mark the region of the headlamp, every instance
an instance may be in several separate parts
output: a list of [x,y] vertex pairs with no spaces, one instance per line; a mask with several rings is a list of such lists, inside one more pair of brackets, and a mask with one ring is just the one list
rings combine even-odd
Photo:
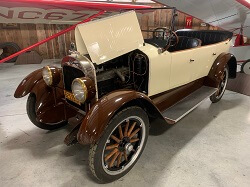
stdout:
[[42,71],[43,79],[48,86],[53,86],[51,85],[55,86],[60,82],[61,76],[60,78],[60,73],[59,69],[55,67],[45,66]]
[[51,86],[53,81],[52,76],[52,72],[49,66],[45,66],[42,71],[43,79],[48,86]]
[[76,99],[80,102],[83,103],[85,102],[88,96],[88,92],[87,87],[83,79],[79,78],[76,78],[72,83],[71,89],[72,89],[73,94],[75,98]]

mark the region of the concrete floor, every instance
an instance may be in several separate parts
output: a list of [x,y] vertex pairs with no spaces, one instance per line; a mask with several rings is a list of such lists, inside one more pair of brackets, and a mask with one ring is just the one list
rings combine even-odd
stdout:
[[[169,128],[160,121],[154,122],[145,150],[135,167],[124,177],[117,181],[103,186],[221,186],[250,186],[250,97],[227,91],[221,101],[216,104],[212,104],[208,99],[189,115],[171,128]],[[15,89],[19,83],[27,74],[40,67],[44,66],[46,62],[41,65],[25,65],[1,64],[0,67],[0,186],[83,186],[100,186],[92,176],[88,167],[88,146],[77,145],[68,147],[62,143],[69,130],[69,127],[50,132],[39,129],[30,122],[26,114],[25,107],[27,97],[16,99],[13,96]]]

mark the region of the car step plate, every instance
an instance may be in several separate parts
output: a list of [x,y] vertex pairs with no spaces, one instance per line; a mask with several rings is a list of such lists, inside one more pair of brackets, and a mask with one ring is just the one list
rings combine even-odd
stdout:
[[162,114],[169,123],[173,124],[177,122],[193,110],[206,99],[212,95],[217,91],[217,88],[207,87],[208,86],[203,86],[197,90],[180,101],[163,112],[162,113]]

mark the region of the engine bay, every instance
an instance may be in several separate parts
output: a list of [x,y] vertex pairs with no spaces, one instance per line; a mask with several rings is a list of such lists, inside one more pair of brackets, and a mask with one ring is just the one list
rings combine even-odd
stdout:
[[140,51],[136,50],[111,60],[99,65],[95,65],[96,71],[97,82],[98,92],[98,96],[101,97],[106,94],[114,90],[121,89],[131,89],[148,94],[148,75],[149,63],[147,56]]

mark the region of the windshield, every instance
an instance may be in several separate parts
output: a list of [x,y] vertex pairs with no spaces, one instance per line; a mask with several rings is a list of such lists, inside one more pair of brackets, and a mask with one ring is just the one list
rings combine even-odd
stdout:
[[175,8],[165,7],[160,7],[158,8],[144,9],[136,10],[137,15],[138,19],[141,29],[144,39],[152,38],[154,37],[161,38],[165,38],[164,34],[166,31],[170,32],[175,31],[175,22],[177,14]]

